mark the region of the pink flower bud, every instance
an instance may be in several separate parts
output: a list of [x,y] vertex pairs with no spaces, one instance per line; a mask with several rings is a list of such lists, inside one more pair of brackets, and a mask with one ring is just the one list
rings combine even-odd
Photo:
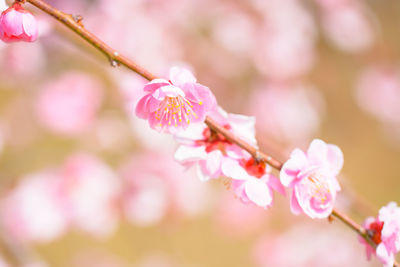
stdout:
[[38,25],[36,20],[34,16],[28,11],[23,8],[19,2],[15,2],[11,7],[4,11],[2,13],[0,17],[0,39],[6,42],[24,41],[28,42],[32,42],[36,40],[38,35]]

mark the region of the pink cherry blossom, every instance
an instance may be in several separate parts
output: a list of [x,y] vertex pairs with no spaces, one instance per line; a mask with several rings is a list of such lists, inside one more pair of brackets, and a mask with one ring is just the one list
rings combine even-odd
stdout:
[[386,206],[382,207],[379,212],[379,216],[376,218],[370,217],[366,219],[363,225],[373,242],[377,245],[376,250],[368,243],[363,238],[359,237],[360,242],[366,246],[367,259],[371,259],[371,255],[375,254],[382,264],[386,267],[392,267],[394,263],[396,253],[400,251],[400,209],[395,202],[391,202]]
[[222,173],[226,176],[232,178],[231,185],[232,189],[237,197],[244,203],[253,203],[261,207],[266,208],[272,206],[273,200],[273,189],[284,195],[285,191],[283,186],[277,178],[271,174],[271,167],[262,162],[258,163],[251,157],[239,159],[226,159],[225,163],[222,166]]
[[121,168],[121,175],[125,182],[123,197],[123,209],[126,216],[129,221],[139,226],[151,226],[160,222],[169,214],[175,217],[190,217],[195,216],[200,213],[205,209],[209,195],[208,185],[200,182],[194,178],[195,174],[187,171],[168,155],[163,153],[147,152],[129,159]]
[[310,70],[314,64],[315,58],[316,26],[310,13],[305,7],[302,1],[292,1],[270,0],[268,1],[253,1],[264,15],[261,25],[261,30],[255,35],[258,39],[254,49],[253,58],[257,68],[264,74],[273,79],[283,79],[294,78],[304,74]]
[[[180,145],[175,154],[175,159],[182,164],[188,166],[197,165],[199,177],[202,181],[206,181],[212,178],[218,178],[222,173],[221,168],[227,158],[240,158],[244,157],[245,153],[242,149],[228,141],[225,137],[218,133],[213,132],[204,124],[198,124],[190,126],[186,131],[174,136]],[[255,146],[257,145],[255,137],[255,118],[246,116],[233,114],[229,114],[220,108],[210,114],[212,118],[242,139]]]
[[372,267],[360,253],[358,245],[352,233],[343,228],[327,227],[307,222],[307,224],[297,222],[288,230],[282,233],[269,233],[259,239],[254,246],[252,256],[255,266],[260,267],[323,267],[354,266]]
[[160,79],[156,79],[147,84],[143,90],[148,93],[138,102],[136,109],[136,115],[141,118],[147,119],[151,128],[161,132],[172,133],[176,133],[187,128],[192,123],[203,122],[207,114],[216,107],[216,101],[214,96],[211,92],[209,88],[197,83],[196,79],[189,70],[177,67],[171,68],[169,76],[170,80]]
[[365,69],[361,74],[357,84],[356,96],[358,103],[362,109],[371,114],[380,120],[385,123],[391,123],[400,124],[400,118],[398,115],[400,111],[400,68],[397,66],[381,66],[371,66]]
[[230,191],[226,191],[224,192],[218,192],[219,198],[216,210],[214,214],[214,220],[218,230],[227,236],[241,238],[248,236],[260,230],[266,223],[268,216],[266,212],[255,205],[243,205],[242,201],[237,201]]
[[69,219],[67,215],[64,211],[64,205],[65,203],[60,190],[61,186],[60,180],[56,171],[45,171],[39,173],[31,174],[24,177],[20,184],[1,201],[1,222],[7,231],[12,237],[22,241],[47,242],[51,241],[65,233],[69,224]]
[[316,89],[309,85],[296,82],[291,83],[265,82],[261,86],[252,92],[249,103],[249,110],[250,114],[256,116],[258,122],[255,128],[265,136],[269,136],[265,139],[281,143],[292,144],[301,144],[310,140],[313,135],[317,132],[324,113],[324,100],[320,92]]
[[280,173],[280,179],[283,185],[293,189],[291,200],[291,210],[295,215],[303,212],[312,218],[326,218],[331,214],[336,197],[336,192],[341,189],[336,177],[339,173],[343,164],[343,154],[339,147],[331,144],[327,144],[323,141],[318,139],[313,139],[306,153],[299,149],[295,149],[291,154],[289,160],[285,162]]
[[28,11],[23,8],[19,2],[15,2],[11,7],[1,13],[0,18],[0,39],[6,42],[24,41],[28,42],[32,42],[36,40],[38,35],[38,24],[34,16]]
[[62,189],[66,204],[66,211],[69,215],[73,225],[80,229],[96,236],[103,237],[107,236],[115,230],[117,223],[117,202],[120,191],[120,186],[119,181],[113,171],[104,163],[99,159],[89,154],[79,153],[68,157],[64,163],[60,170],[60,175],[63,185]]
[[100,106],[102,98],[102,87],[99,81],[94,77],[81,73],[73,72],[69,72],[54,80],[45,85],[39,95],[36,107],[38,116],[41,123],[53,132],[69,136],[75,136],[80,134],[89,128],[95,119],[96,113]]
[[340,49],[349,52],[361,52],[366,50],[372,46],[375,36],[373,29],[372,24],[367,15],[371,16],[371,12],[367,12],[370,10],[363,10],[367,8],[355,5],[357,4],[348,4],[342,5],[329,6],[329,8],[324,8],[322,13],[323,17],[322,26],[330,41]]

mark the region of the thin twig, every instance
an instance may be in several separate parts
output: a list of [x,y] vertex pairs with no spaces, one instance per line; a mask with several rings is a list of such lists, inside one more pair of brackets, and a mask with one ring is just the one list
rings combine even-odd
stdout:
[[[130,59],[122,55],[114,49],[109,46],[92,33],[84,28],[81,16],[74,16],[70,14],[67,14],[53,7],[41,0],[25,0],[50,15],[65,25],[104,54],[110,60],[112,67],[121,64],[150,81],[158,77],[151,73]],[[258,161],[263,161],[267,163],[277,170],[281,170],[283,164],[279,161],[243,140],[239,138],[208,116],[205,121],[210,129],[220,133],[229,140],[248,152]],[[335,209],[334,209],[331,215],[335,217],[365,239],[370,244],[375,245],[368,235],[363,227],[352,220],[351,218]],[[395,262],[394,267],[400,267],[400,265]]]

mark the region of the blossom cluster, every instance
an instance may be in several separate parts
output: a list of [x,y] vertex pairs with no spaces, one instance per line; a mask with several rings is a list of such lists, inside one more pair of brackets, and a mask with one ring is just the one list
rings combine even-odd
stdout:
[[[224,135],[209,128],[205,121],[208,116],[236,137],[257,148],[254,117],[227,113],[218,105],[215,97],[209,88],[199,83],[192,73],[184,68],[175,67],[170,70],[169,79],[155,79],[145,85],[141,97],[136,106],[136,116],[148,121],[150,128],[160,132],[171,134],[179,145],[175,153],[175,160],[186,168],[195,167],[201,182],[216,179],[222,176],[229,177],[228,187],[241,202],[264,208],[272,207],[275,191],[285,196],[285,188],[291,190],[290,208],[293,214],[303,213],[312,218],[327,218],[332,212],[337,194],[341,190],[337,178],[343,166],[343,153],[336,145],[328,144],[319,139],[314,139],[307,150],[295,149],[282,167],[279,177],[274,175],[268,163],[250,154]],[[157,168],[150,164],[154,172],[146,173],[145,166],[152,160],[163,161],[156,155],[152,155],[146,160],[142,161],[135,158],[124,167],[121,175],[125,182],[123,190],[112,171],[101,162],[85,155],[78,155],[67,160],[61,168],[26,177],[20,184],[1,201],[1,222],[14,238],[41,241],[51,240],[73,226],[98,236],[104,236],[115,228],[117,212],[120,208],[128,219],[138,225],[149,225],[160,220],[169,212],[168,205],[188,213],[193,212],[193,205],[186,204],[199,191],[183,189],[183,181],[178,181],[175,176],[164,180],[157,177],[160,172],[173,172],[173,168],[167,164]],[[277,129],[275,137],[284,136],[288,139],[303,140],[314,132],[319,123],[319,109],[310,108],[310,98],[318,100],[319,95],[291,81],[307,72],[314,65],[315,28],[312,20],[300,4],[281,4],[277,1],[271,1],[270,6],[265,6],[260,2],[254,5],[262,12],[278,14],[273,16],[262,27],[261,41],[253,48],[259,52],[254,58],[257,69],[272,81],[269,90],[262,90],[253,96],[252,113],[273,114],[265,119],[264,130]],[[96,81],[72,72],[46,85],[38,99],[37,111],[40,122],[51,131],[65,136],[77,136],[94,122],[94,118],[102,100],[101,87]],[[323,16],[323,29],[332,43],[347,52],[357,53],[370,47],[374,37],[371,26],[367,21],[367,13],[357,1],[343,1],[315,0]],[[398,119],[392,111],[398,108],[396,96],[398,92],[398,73],[384,70],[372,70],[360,82],[358,96],[360,104],[369,112],[385,121],[398,125]],[[395,255],[400,249],[400,220],[399,209],[394,202],[382,208],[377,218],[368,218],[364,225],[370,237],[376,245],[376,250],[364,240],[368,256],[375,253],[385,266],[393,265]],[[17,0],[12,6],[1,13],[0,20],[0,39],[6,42],[24,41],[33,43],[38,37],[38,23],[31,13],[23,8]],[[219,22],[221,29],[214,32],[214,37],[224,46],[235,51],[243,49],[240,43],[226,39],[226,25],[233,21],[241,21],[234,16],[222,18]],[[369,98],[377,95],[374,91],[377,87],[387,88],[377,106]],[[292,120],[297,109],[306,109],[307,120]],[[296,25],[286,23],[286,16],[296,18]],[[255,33],[253,25],[242,25],[251,34]],[[146,208],[155,212],[142,213]],[[303,60],[294,60],[300,54]],[[292,44],[285,48],[286,41]],[[275,12],[281,9],[289,12]]]
[[296,214],[303,212],[312,218],[326,218],[331,214],[336,195],[340,188],[337,178],[343,164],[343,156],[341,151],[337,146],[328,144],[318,139],[314,140],[306,153],[296,148],[290,158],[283,166],[279,179],[272,174],[272,168],[265,162],[254,157],[220,133],[213,130],[206,125],[205,120],[207,115],[237,137],[251,145],[257,148],[257,142],[255,136],[255,118],[236,114],[229,114],[217,105],[215,98],[208,87],[198,84],[192,73],[186,69],[174,66],[170,71],[169,80],[156,79],[144,86],[145,95],[139,101],[136,107],[136,114],[143,119],[147,119],[151,128],[167,133],[172,133],[179,145],[174,158],[185,166],[190,167],[195,165],[201,180],[205,181],[223,176],[230,178],[230,187],[236,196],[244,203],[250,203],[265,208],[272,206],[274,190],[285,196],[285,187],[293,188],[291,207],[292,212]]
[[382,264],[386,267],[392,267],[395,260],[395,256],[400,250],[400,209],[395,202],[391,202],[380,209],[379,214],[376,218],[370,217],[366,219],[363,226],[366,230],[368,235],[376,247],[377,248],[372,247],[365,239],[360,237],[360,242],[366,246],[367,259],[371,259],[371,255],[375,254]]

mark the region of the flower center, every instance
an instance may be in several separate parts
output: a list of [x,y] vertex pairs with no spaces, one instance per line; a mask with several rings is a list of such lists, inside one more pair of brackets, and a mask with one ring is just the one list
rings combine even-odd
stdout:
[[174,125],[176,127],[181,126],[184,124],[190,124],[190,120],[193,118],[199,118],[193,110],[193,105],[185,98],[179,95],[176,97],[166,97],[160,104],[156,112],[156,119],[160,122],[160,126],[170,125]]
[[377,221],[370,224],[369,229],[367,229],[367,232],[368,234],[374,242],[376,244],[382,243],[381,242],[381,234],[384,223],[384,222]]
[[253,176],[257,178],[260,178],[265,175],[266,171],[266,166],[265,162],[258,162],[253,158],[251,158],[247,160],[246,159],[242,159],[240,163],[242,165],[249,175]]
[[310,190],[311,190],[312,196],[317,205],[324,205],[329,201],[331,200],[331,192],[328,185],[325,180],[324,177],[316,173],[314,173],[307,177],[307,181],[312,184],[311,185]]
[[[203,130],[203,134],[204,138],[203,140],[198,140],[197,139],[196,144],[200,146],[204,144],[206,152],[209,153],[215,150],[220,150],[225,156],[226,152],[226,145],[228,145],[233,144],[228,140],[221,134],[211,130],[208,127]],[[226,124],[222,126],[229,131],[232,127],[228,124]]]

